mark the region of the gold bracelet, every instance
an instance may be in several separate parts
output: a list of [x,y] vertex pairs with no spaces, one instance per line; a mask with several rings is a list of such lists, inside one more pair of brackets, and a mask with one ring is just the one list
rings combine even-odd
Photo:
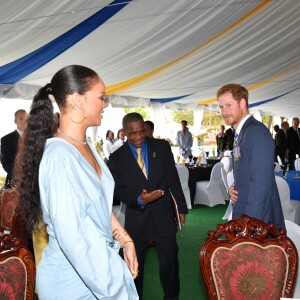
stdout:
[[129,240],[124,243],[122,244],[125,245],[127,243],[132,242],[133,244],[133,241],[131,240]]
[[[127,235],[129,234],[125,231],[123,232],[118,236],[118,240],[121,241],[121,239],[122,239]],[[123,235],[122,236],[122,234],[123,234]]]

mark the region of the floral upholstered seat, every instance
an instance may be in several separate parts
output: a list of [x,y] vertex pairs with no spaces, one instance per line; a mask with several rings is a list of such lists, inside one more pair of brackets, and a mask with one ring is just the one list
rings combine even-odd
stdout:
[[17,257],[11,257],[1,262],[0,263],[0,279],[1,277],[0,284],[0,299],[25,299],[26,289],[26,267],[22,261],[22,260]]
[[266,224],[263,222],[247,216],[243,216],[239,218],[228,222],[223,225],[217,225],[216,231],[209,231],[209,236],[204,242],[201,247],[199,259],[200,267],[202,275],[208,295],[208,299],[214,299],[273,300],[283,297],[292,297],[293,290],[297,273],[298,257],[296,247],[286,235],[284,231],[275,229],[274,224]]
[[18,193],[15,188],[10,188],[12,189],[2,189],[0,193],[1,208],[0,223],[0,230],[7,230],[11,231],[12,229],[12,221],[15,210],[19,202],[19,197]]
[[35,265],[33,257],[29,250],[20,243],[20,239],[14,238],[10,235],[7,234],[0,236],[0,299],[11,300],[30,300],[34,299],[35,271]]

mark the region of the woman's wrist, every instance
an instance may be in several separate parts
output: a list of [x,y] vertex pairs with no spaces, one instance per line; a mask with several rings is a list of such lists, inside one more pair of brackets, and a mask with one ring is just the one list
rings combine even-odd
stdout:
[[133,242],[131,238],[128,234],[126,230],[122,230],[120,233],[118,228],[113,231],[113,238],[120,243],[121,247],[123,247],[123,248],[130,243],[134,243]]

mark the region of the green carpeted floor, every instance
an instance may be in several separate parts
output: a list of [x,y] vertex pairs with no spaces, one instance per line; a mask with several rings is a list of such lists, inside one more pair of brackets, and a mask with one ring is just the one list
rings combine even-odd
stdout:
[[[177,234],[177,238],[179,247],[180,280],[181,283],[180,300],[194,300],[198,299],[203,300],[207,299],[205,289],[202,280],[199,267],[198,258],[200,246],[206,237],[208,230],[212,229],[214,230],[217,224],[226,222],[222,218],[225,212],[227,205],[218,205],[212,208],[200,205],[196,205],[188,213],[184,229]],[[143,300],[163,300],[163,294],[158,273],[158,264],[155,247],[148,248],[145,267],[144,292]]]

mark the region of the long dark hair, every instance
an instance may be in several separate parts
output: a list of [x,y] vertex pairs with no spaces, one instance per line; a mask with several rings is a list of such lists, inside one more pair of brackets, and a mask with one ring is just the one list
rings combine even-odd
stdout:
[[43,154],[46,141],[48,138],[52,137],[54,124],[54,115],[52,102],[49,95],[52,94],[56,102],[61,110],[66,107],[66,97],[74,93],[84,94],[92,88],[99,80],[98,74],[94,71],[86,67],[75,65],[70,65],[58,71],[53,77],[50,83],[40,89],[33,99],[27,122],[27,126],[20,142],[15,162],[14,175],[14,182],[20,197],[20,200],[18,209],[25,226],[24,230],[31,234],[32,230],[38,225],[38,219],[41,215],[40,206],[40,199],[38,179],[40,162]]

